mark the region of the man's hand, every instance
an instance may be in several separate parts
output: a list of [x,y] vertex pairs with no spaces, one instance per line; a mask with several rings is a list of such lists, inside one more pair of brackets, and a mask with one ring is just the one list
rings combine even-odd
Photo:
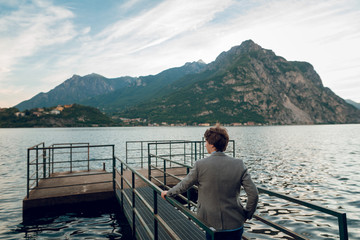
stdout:
[[168,191],[162,191],[161,196],[164,200],[166,200],[165,196],[166,196]]

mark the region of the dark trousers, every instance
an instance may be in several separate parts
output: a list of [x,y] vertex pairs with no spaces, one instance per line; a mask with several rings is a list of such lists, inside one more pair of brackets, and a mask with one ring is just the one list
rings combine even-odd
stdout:
[[[242,235],[244,230],[244,228],[242,228],[240,229],[235,231],[231,231],[217,232],[215,236],[215,240],[241,240]],[[210,234],[206,233],[206,240],[211,240],[211,238]]]

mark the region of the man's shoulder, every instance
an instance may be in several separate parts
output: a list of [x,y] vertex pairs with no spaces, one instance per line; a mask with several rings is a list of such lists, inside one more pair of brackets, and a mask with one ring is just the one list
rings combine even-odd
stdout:
[[243,164],[243,160],[239,159],[240,158],[235,158],[225,154],[226,153],[220,152],[216,152],[207,157],[196,161],[195,163],[200,164],[204,164],[208,163],[208,162],[213,160],[222,161],[229,161]]

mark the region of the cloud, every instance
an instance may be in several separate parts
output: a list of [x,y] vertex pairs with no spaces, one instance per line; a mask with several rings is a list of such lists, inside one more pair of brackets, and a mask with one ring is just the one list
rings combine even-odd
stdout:
[[73,24],[69,20],[73,17],[73,13],[63,8],[51,5],[47,2],[39,1],[34,1],[30,4],[26,3],[19,6],[19,8],[2,17],[0,20],[0,66],[2,66],[0,70],[0,81],[4,81],[4,79],[8,74],[12,72],[15,65],[24,58],[33,55],[43,47],[53,45],[64,43],[74,38],[76,35]]
[[215,14],[222,11],[229,6],[230,1],[165,1],[154,8],[140,15],[133,18],[119,21],[108,27],[94,38],[98,52],[113,52],[114,49],[119,49],[123,55],[133,54],[147,48],[161,44],[184,33],[191,33],[213,19]]
[[[82,41],[76,55],[68,56],[63,56],[68,59],[59,59],[59,64],[64,64],[79,63],[78,68],[78,74],[85,74],[91,72],[97,72],[112,77],[123,75],[137,75],[153,73],[157,71],[164,70],[169,66],[176,66],[184,63],[185,58],[175,62],[170,62],[166,61],[173,56],[165,56],[164,52],[171,52],[171,46],[167,43],[172,42],[179,43],[182,36],[194,34],[214,19],[218,13],[222,12],[231,5],[232,1],[206,1],[164,1],[138,14],[126,18],[122,18],[118,21],[111,24],[99,33],[94,33],[78,40]],[[124,9],[118,7],[124,11],[130,6],[126,5]],[[178,53],[183,51],[180,48],[176,48]],[[152,62],[154,66],[149,66],[148,62]],[[139,65],[144,66],[148,66],[148,68],[139,67]],[[160,63],[155,63],[157,58]],[[166,58],[158,58],[159,55]]]

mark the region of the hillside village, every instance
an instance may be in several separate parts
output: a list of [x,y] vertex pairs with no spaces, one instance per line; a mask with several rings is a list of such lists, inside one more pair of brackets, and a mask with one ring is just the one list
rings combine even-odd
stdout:
[[[20,111],[16,108],[0,108],[0,127],[58,127],[69,126],[73,127],[78,126],[92,127],[103,126],[149,126],[153,127],[164,126],[202,126],[207,127],[215,124],[211,122],[197,123],[198,122],[190,123],[169,123],[164,121],[159,123],[155,122],[151,122],[143,118],[128,118],[117,116],[109,117],[95,108],[76,104],[66,104],[64,105],[57,105],[56,107],[44,108],[36,108],[28,110]],[[262,124],[249,121],[245,123],[237,123],[223,124],[227,126],[249,126],[262,125]]]
[[86,127],[109,126],[114,126],[115,124],[110,117],[99,111],[97,108],[85,106],[77,104],[68,104],[64,105],[59,105],[55,107],[45,108],[35,108],[28,110],[20,111],[16,108],[4,108],[0,109],[0,127],[6,128],[17,127]]
[[[113,116],[112,119],[119,122],[119,121],[123,124],[121,125],[130,126],[140,125],[143,126],[203,126],[208,127],[214,124],[215,123],[197,123],[195,122],[191,124],[183,123],[174,123],[162,122],[158,123],[154,122],[153,123],[149,122],[148,121],[147,119],[137,118],[127,118],[123,117]],[[231,126],[246,126],[265,125],[263,124],[257,123],[249,121],[250,122],[242,123],[236,123],[224,124],[222,125]]]
[[65,109],[67,109],[73,107],[73,104],[69,104],[71,105],[58,105],[57,107],[50,109],[52,108],[39,108],[31,110],[27,110],[22,112],[21,111],[15,112],[15,116],[19,117],[23,117],[29,113],[38,117],[42,117],[41,116],[50,114],[54,115],[58,115]]

